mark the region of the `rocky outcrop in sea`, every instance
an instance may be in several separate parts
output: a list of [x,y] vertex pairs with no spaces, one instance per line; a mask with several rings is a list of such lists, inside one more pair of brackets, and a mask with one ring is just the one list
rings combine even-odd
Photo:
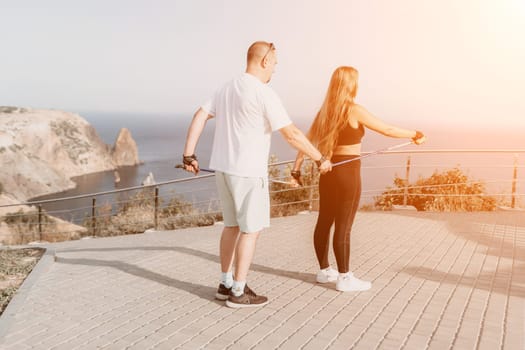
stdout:
[[128,129],[121,129],[114,146],[107,145],[102,141],[93,127],[78,114],[55,110],[41,110],[10,107],[0,107],[0,193],[4,199],[8,198],[22,202],[37,196],[66,190],[75,186],[72,177],[91,173],[115,169],[121,166],[135,165],[140,163],[137,146]]
[[135,140],[132,138],[131,133],[127,128],[122,128],[119,133],[117,137],[114,145],[112,149],[112,155],[113,161],[116,166],[131,166],[135,165],[139,163],[139,159],[138,150]]

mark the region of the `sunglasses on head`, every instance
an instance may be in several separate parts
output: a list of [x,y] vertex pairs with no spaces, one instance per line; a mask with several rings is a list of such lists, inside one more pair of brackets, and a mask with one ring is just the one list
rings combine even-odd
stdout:
[[275,50],[275,47],[273,43],[271,43],[269,44],[269,48],[268,50],[265,54],[262,59],[264,62],[264,60],[269,53],[273,50]]

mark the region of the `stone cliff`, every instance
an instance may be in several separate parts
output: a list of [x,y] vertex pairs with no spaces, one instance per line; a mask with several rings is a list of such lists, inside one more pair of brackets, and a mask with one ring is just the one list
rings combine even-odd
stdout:
[[103,143],[93,127],[79,115],[62,111],[48,110],[36,110],[7,107],[0,107],[0,190],[4,195],[19,201],[25,201],[30,198],[45,194],[62,191],[75,186],[70,178],[80,175],[114,169],[120,166],[139,164],[137,145],[126,128],[121,131],[113,148]]

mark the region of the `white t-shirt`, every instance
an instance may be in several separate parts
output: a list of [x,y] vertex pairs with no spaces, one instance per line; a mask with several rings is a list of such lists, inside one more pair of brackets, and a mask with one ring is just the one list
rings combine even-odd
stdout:
[[244,73],[239,77],[232,80],[216,92],[213,98],[201,107],[216,118],[215,131],[212,153],[209,168],[229,174],[244,177],[266,177],[268,170],[268,161],[271,139],[271,133],[292,123],[278,96],[268,85],[263,83],[256,77],[248,73]]

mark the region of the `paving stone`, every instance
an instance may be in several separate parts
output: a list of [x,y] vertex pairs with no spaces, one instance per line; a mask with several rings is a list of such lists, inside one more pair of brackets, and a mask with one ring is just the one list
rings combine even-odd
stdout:
[[[317,285],[314,279],[318,269],[311,241],[317,214],[272,219],[272,226],[261,237],[248,279],[249,285],[259,293],[269,296],[271,302],[263,308],[240,310],[229,309],[214,299],[219,273],[218,240],[221,229],[216,226],[48,244],[58,258],[35,281],[16,310],[0,318],[3,334],[0,349],[84,349],[96,348],[119,349],[254,348],[308,349],[347,348],[353,344],[355,349],[384,348],[429,349],[458,348],[473,348],[480,334],[479,348],[524,349],[525,300],[523,260],[518,253],[525,250],[525,219],[517,213],[398,213],[358,212],[352,234],[352,269],[357,276],[373,281],[372,290],[361,293],[342,293],[335,291],[335,284]],[[336,265],[331,252],[330,260]]]

